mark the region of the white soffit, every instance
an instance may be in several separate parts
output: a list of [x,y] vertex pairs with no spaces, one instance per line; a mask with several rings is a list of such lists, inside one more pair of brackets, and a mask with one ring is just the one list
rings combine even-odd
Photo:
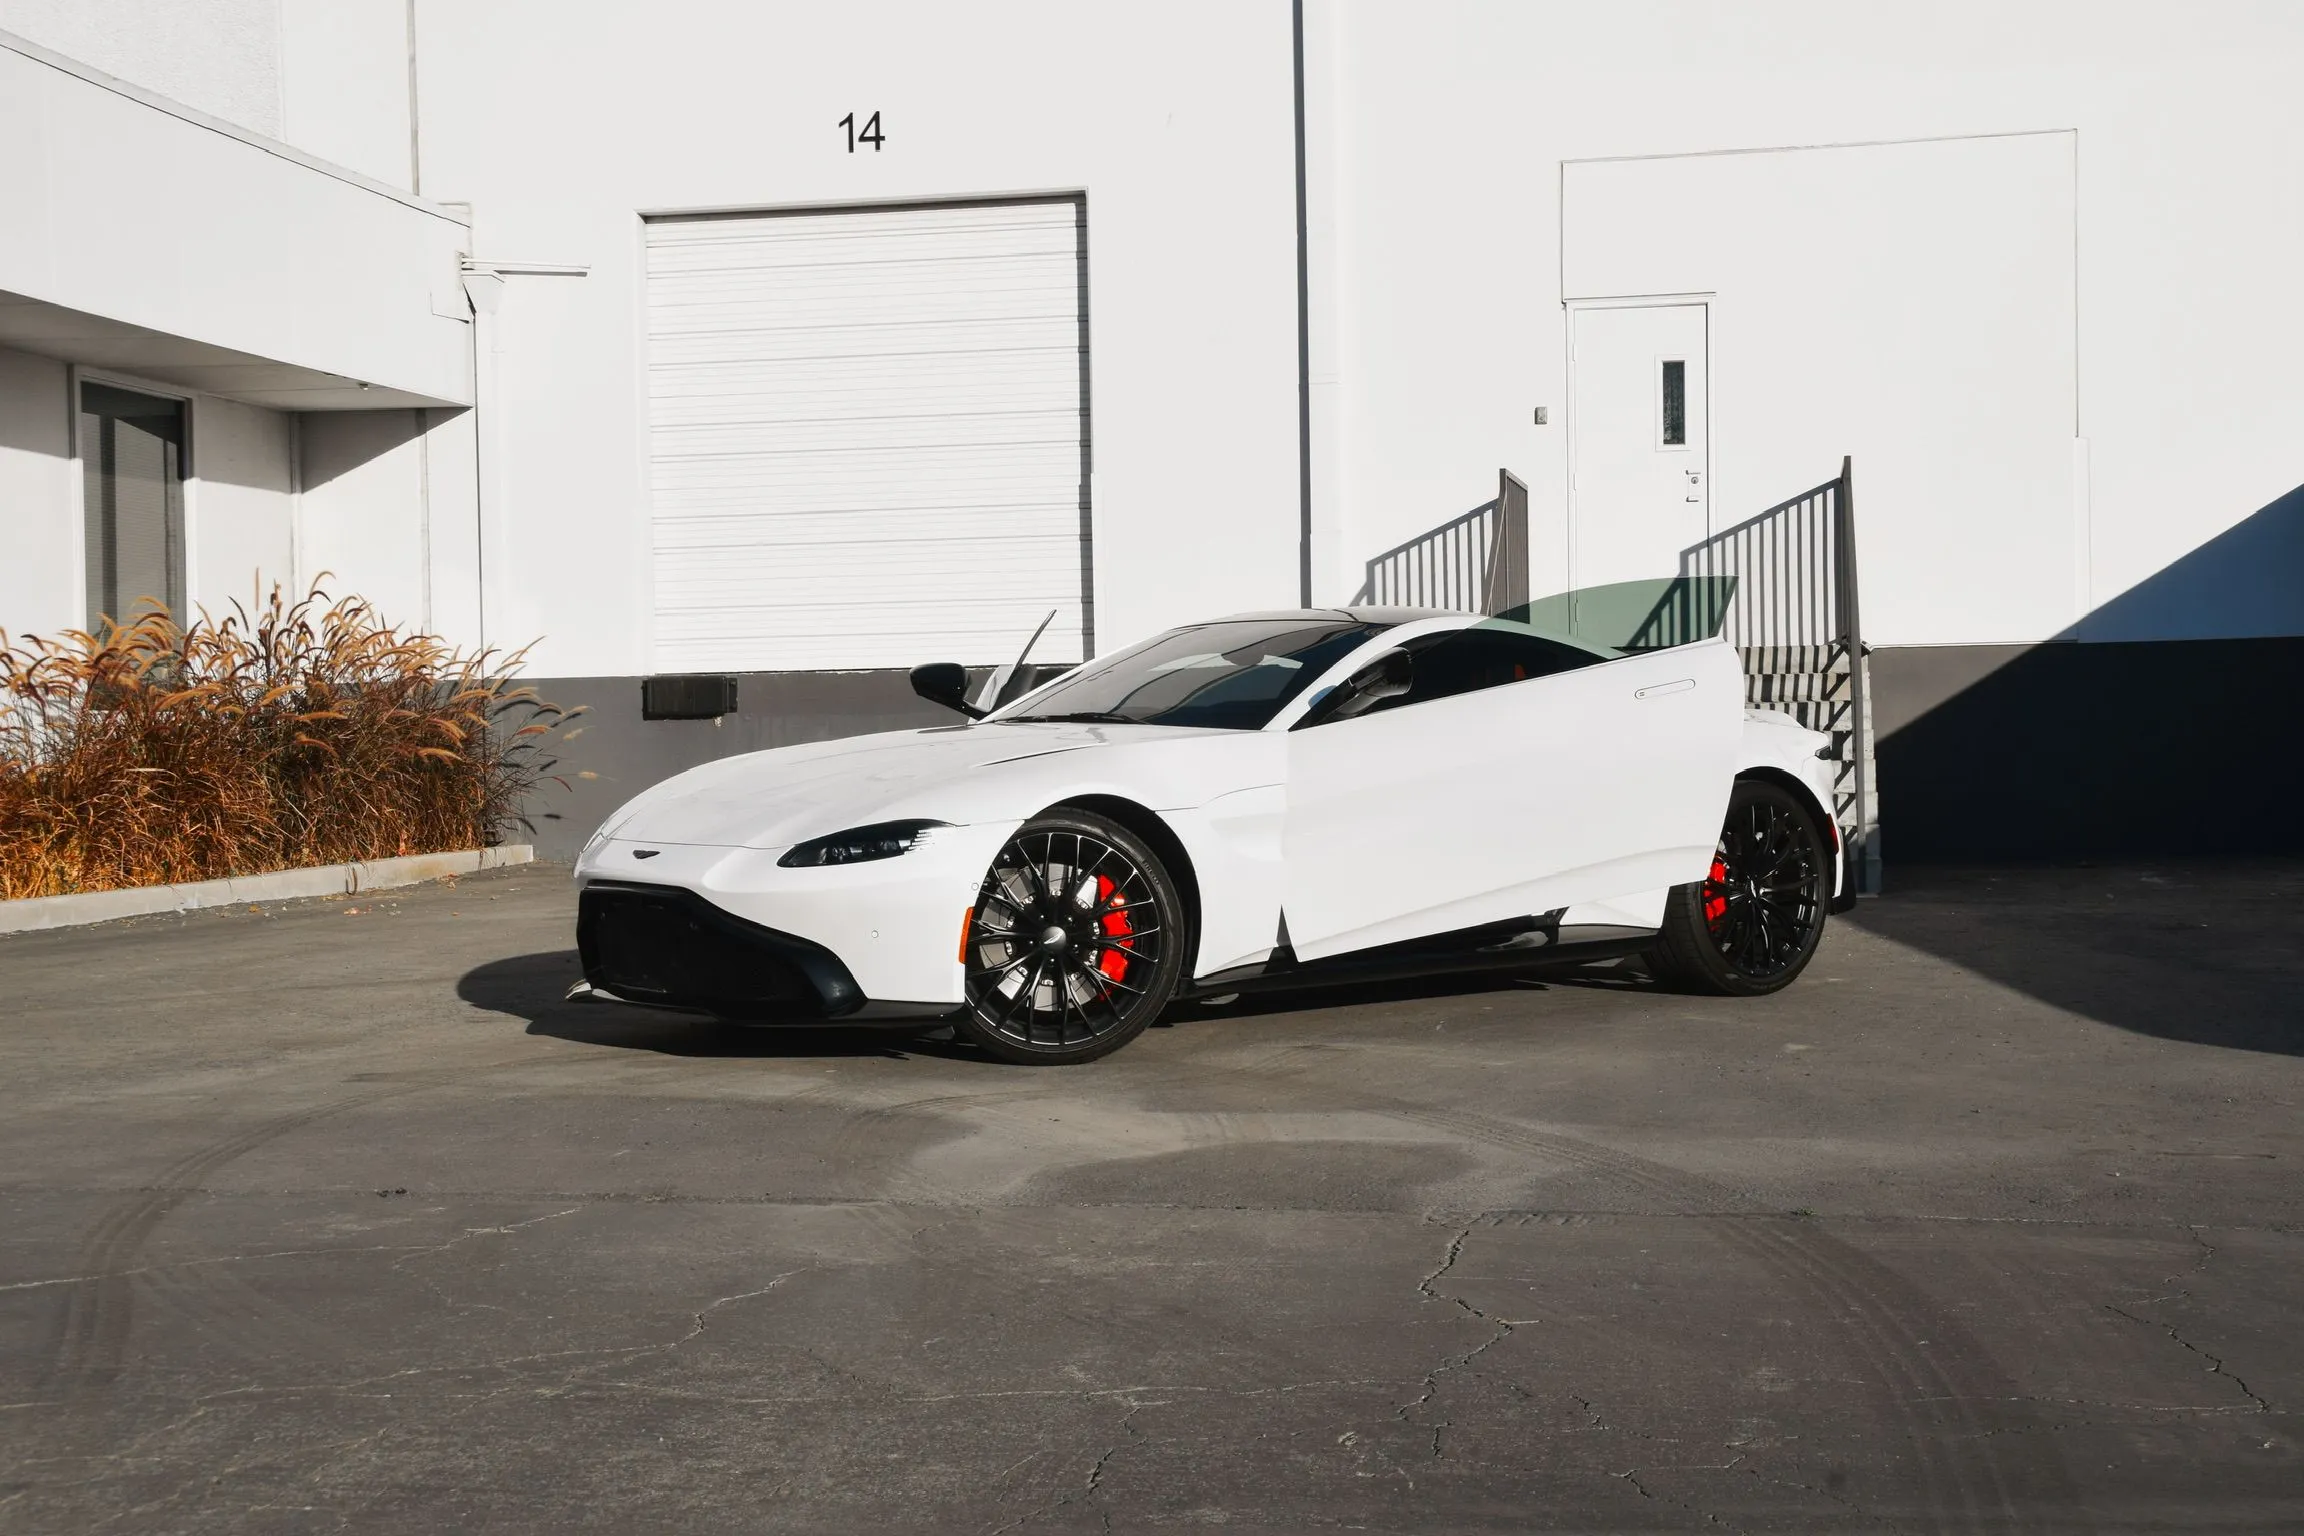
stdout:
[[470,314],[457,287],[457,262],[471,232],[464,216],[203,115],[0,32],[0,305],[6,312],[0,344],[262,404],[308,410],[396,403],[469,404],[473,398]]
[[273,409],[308,411],[454,406],[464,402],[386,387],[131,325],[0,291],[0,346],[94,367],[128,373],[156,382]]

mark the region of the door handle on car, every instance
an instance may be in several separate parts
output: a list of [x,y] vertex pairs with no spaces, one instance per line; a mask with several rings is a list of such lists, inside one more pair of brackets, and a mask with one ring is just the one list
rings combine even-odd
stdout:
[[1695,687],[1695,681],[1692,677],[1650,686],[1635,691],[1634,695],[1635,699],[1646,699],[1684,692]]

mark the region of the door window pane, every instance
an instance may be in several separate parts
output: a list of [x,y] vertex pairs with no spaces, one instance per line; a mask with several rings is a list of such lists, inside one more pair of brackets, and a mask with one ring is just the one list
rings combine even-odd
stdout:
[[81,386],[80,441],[85,490],[86,591],[90,629],[100,628],[107,619],[125,623],[159,603],[180,616],[184,606],[184,533],[183,529],[184,413],[181,402],[94,383]]
[[1402,645],[1415,657],[1414,680],[1408,692],[1370,705],[1364,715],[1568,671],[1609,659],[1611,653],[1537,634],[1508,621],[1488,620],[1467,628],[1413,638]]
[[1663,446],[1686,446],[1686,362],[1682,359],[1666,359],[1661,361],[1661,378],[1660,441]]

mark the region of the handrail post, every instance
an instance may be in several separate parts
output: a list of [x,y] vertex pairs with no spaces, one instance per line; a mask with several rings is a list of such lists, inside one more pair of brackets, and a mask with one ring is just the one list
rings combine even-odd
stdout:
[[1860,617],[1854,522],[1852,456],[1844,456],[1835,499],[1834,571],[1841,637],[1850,670],[1850,743],[1856,838],[1851,871],[1858,892],[1877,894],[1880,881],[1879,857],[1871,807],[1872,791],[1867,770],[1866,739],[1869,727],[1866,673]]
[[1483,583],[1481,611],[1491,617],[1526,606],[1530,599],[1527,486],[1508,470],[1500,468],[1495,510],[1496,522],[1490,545]]

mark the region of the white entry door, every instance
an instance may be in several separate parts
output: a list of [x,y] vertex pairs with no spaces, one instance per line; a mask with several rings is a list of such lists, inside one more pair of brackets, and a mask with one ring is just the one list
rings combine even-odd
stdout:
[[1710,536],[1707,375],[1707,306],[1699,302],[1618,307],[1579,307],[1571,310],[1573,467],[1570,542],[1571,586],[1581,588],[1675,575],[1681,552]]

